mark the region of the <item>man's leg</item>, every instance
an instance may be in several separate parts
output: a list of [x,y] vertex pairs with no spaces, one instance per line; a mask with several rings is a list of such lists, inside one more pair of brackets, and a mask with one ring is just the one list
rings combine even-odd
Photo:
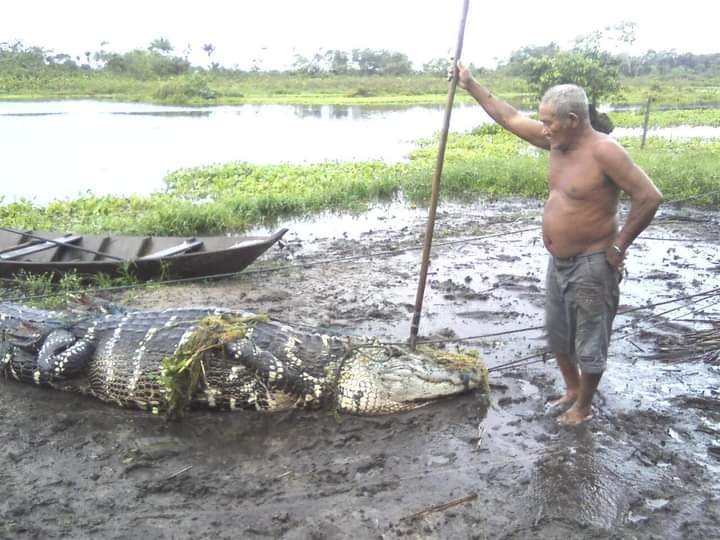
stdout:
[[565,391],[564,395],[548,404],[548,410],[554,413],[563,411],[575,402],[579,391],[580,381],[580,374],[571,354],[573,338],[570,334],[570,322],[568,318],[568,312],[561,285],[565,282],[563,276],[559,274],[552,255],[549,259],[546,277],[545,322],[549,348],[553,352],[565,383]]
[[603,373],[583,373],[580,377],[579,391],[576,399],[573,404],[558,420],[561,424],[568,425],[577,425],[591,418],[591,403]]
[[588,258],[573,288],[576,317],[576,333],[575,348],[578,366],[581,373],[579,389],[576,401],[558,420],[562,425],[576,425],[592,417],[591,404],[606,366],[607,356],[613,319],[619,303],[618,272],[608,264],[604,253]]
[[559,399],[550,403],[551,407],[568,406],[573,405],[577,400],[581,390],[581,379],[579,371],[575,363],[568,354],[562,353],[555,353],[556,361],[559,367],[565,383],[565,395]]

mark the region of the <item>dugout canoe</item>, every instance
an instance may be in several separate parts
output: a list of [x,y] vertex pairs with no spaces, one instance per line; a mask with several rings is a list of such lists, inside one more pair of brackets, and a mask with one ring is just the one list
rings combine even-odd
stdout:
[[87,235],[49,232],[19,231],[0,227],[0,278],[11,278],[23,273],[52,275],[56,279],[70,271],[84,277],[89,277],[100,273],[115,276],[130,273],[139,280],[193,278],[238,272],[248,266],[273,245],[288,231],[283,228],[272,234],[264,236],[209,236],[187,237]]

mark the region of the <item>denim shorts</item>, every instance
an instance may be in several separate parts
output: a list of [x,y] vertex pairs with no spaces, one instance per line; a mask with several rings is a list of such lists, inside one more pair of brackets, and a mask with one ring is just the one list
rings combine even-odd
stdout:
[[619,301],[619,283],[621,279],[621,273],[607,262],[605,251],[561,259],[550,255],[546,278],[546,306],[545,323],[549,346],[552,352],[567,354],[578,366],[583,373],[601,373],[605,370],[612,325]]

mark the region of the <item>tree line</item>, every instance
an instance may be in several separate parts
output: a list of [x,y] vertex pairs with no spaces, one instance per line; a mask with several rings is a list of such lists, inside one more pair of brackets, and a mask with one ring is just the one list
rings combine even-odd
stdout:
[[[642,55],[612,54],[607,53],[607,60],[617,65],[619,71],[623,76],[632,77],[655,75],[663,76],[674,75],[681,76],[687,74],[714,76],[720,75],[720,53],[701,54],[685,53],[679,53],[675,50],[663,51],[658,51],[650,49]],[[562,58],[568,51],[563,52],[555,42],[542,46],[530,46],[522,48],[513,52],[507,61],[501,64],[498,68],[516,76],[525,76],[533,70],[533,62],[542,59],[555,59]]]
[[[42,88],[48,79],[58,75],[72,77],[76,75],[104,74],[138,80],[160,80],[190,74],[182,83],[168,82],[156,95],[159,99],[184,98],[215,99],[219,93],[211,87],[207,74],[230,78],[250,72],[307,77],[330,77],[346,75],[365,77],[381,76],[400,77],[418,75],[445,76],[449,62],[447,58],[432,59],[416,69],[407,54],[382,49],[320,50],[311,57],[296,55],[289,70],[269,72],[261,69],[262,58],[254,59],[250,70],[221,67],[213,58],[216,48],[211,42],[201,46],[207,57],[207,66],[193,66],[189,59],[189,47],[178,56],[169,40],[158,37],[144,49],[137,49],[124,53],[106,51],[102,43],[100,50],[73,57],[17,42],[0,44],[0,92],[11,89],[35,87]],[[590,103],[591,122],[602,131],[613,130],[608,117],[597,112],[599,102],[619,92],[622,78],[655,75],[660,77],[697,75],[701,77],[720,76],[720,53],[699,55],[687,53],[649,51],[642,55],[634,56],[610,50],[620,44],[631,44],[634,40],[634,27],[630,22],[578,37],[572,48],[563,50],[555,43],[542,46],[527,46],[513,52],[507,60],[495,68],[494,73],[525,80],[529,89],[539,98],[549,86],[564,83],[578,84],[586,90]],[[483,70],[470,65],[474,72],[482,76]]]
[[[178,75],[195,71],[209,70],[233,72],[261,71],[262,59],[255,59],[249,70],[222,67],[212,59],[217,48],[211,43],[203,44],[202,49],[208,56],[208,66],[193,66],[188,58],[190,51],[188,47],[180,54],[174,54],[175,49],[167,39],[162,37],[152,41],[145,49],[136,49],[122,54],[104,50],[105,43],[101,44],[100,50],[73,57],[34,46],[26,46],[22,42],[0,43],[0,68],[6,73],[36,72],[41,70],[73,72],[84,71],[100,71],[143,79]],[[679,53],[673,50],[667,51],[650,50],[641,55],[614,54],[601,50],[600,43],[607,34],[599,31],[578,39],[574,49],[562,51],[556,43],[539,46],[527,46],[514,51],[507,60],[498,66],[497,71],[531,79],[560,65],[574,64],[574,71],[583,72],[582,62],[587,58],[617,70],[619,74],[630,77],[650,75],[681,75],[685,74],[720,75],[720,53],[708,54]],[[333,49],[321,50],[311,56],[295,55],[291,67],[283,72],[314,76],[327,75],[400,76],[420,73],[441,74],[447,70],[448,58],[437,58],[429,60],[417,68],[406,54],[395,51],[365,48],[348,50]],[[633,28],[625,31],[622,41],[629,42],[634,40]]]
[[[45,72],[104,72],[142,79],[163,77],[201,71],[215,71],[245,73],[261,71],[262,58],[254,58],[252,67],[245,69],[221,67],[212,57],[217,48],[211,43],[203,44],[202,49],[208,56],[208,66],[191,65],[188,49],[181,54],[174,54],[175,49],[167,39],[159,38],[152,41],[146,49],[137,49],[124,53],[105,51],[103,42],[100,50],[73,57],[67,54],[54,52],[37,46],[26,46],[20,41],[12,43],[0,43],[0,68],[6,73],[16,74]],[[295,54],[290,69],[280,72],[314,76],[350,74],[365,76],[375,75],[394,76],[410,75],[416,73],[446,71],[448,59],[436,59],[425,63],[420,70],[415,69],[411,60],[406,54],[394,51],[366,48],[347,51],[336,49],[319,51],[310,57]]]

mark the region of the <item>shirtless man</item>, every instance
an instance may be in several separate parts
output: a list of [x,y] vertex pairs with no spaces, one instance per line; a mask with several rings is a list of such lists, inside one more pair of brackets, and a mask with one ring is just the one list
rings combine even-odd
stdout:
[[[550,151],[549,170],[549,195],[544,207],[542,229],[544,244],[550,255],[546,283],[546,326],[550,349],[554,353],[566,386],[565,396],[550,405],[554,409],[567,409],[558,420],[562,425],[577,425],[591,418],[591,402],[605,368],[612,323],[618,306],[619,288],[626,251],[636,237],[649,225],[662,200],[662,195],[650,179],[631,159],[623,148],[610,137],[593,129],[589,121],[588,100],[583,89],[574,85],[559,85],[548,90],[542,98],[537,120],[526,117],[508,104],[494,97],[489,90],[477,82],[467,68],[458,63],[458,85],[469,93],[497,123],[519,137],[540,148]],[[631,202],[630,213],[621,228],[617,217],[618,201],[621,190],[629,195]]]

